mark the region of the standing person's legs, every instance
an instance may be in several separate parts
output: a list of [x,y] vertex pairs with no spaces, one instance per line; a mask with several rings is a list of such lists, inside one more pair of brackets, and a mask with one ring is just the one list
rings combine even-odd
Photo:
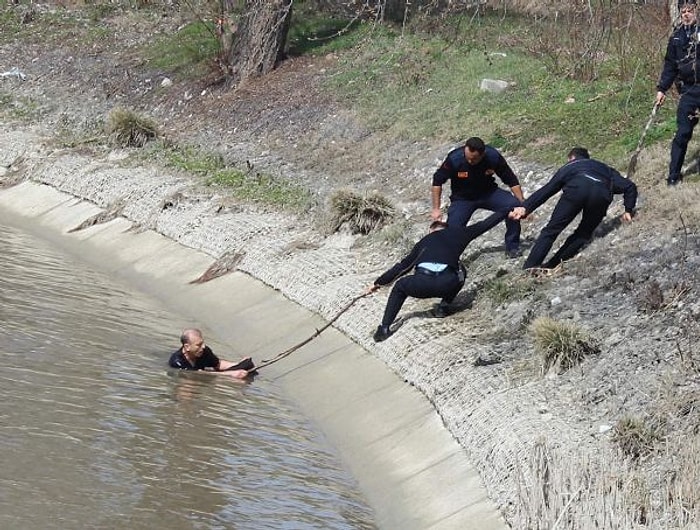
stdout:
[[668,180],[669,185],[677,184],[682,178],[681,173],[687,150],[687,146],[691,139],[693,134],[693,130],[698,121],[696,114],[700,101],[700,93],[693,86],[680,99],[677,110],[677,130],[672,141]]
[[382,321],[374,335],[374,341],[380,342],[392,335],[390,327],[395,320],[403,304],[408,297],[419,298],[450,297],[454,298],[461,288],[459,277],[455,272],[451,270],[438,275],[427,275],[418,273],[400,278],[394,285],[389,296]]
[[577,254],[591,239],[594,231],[606,215],[608,207],[610,202],[607,197],[601,197],[591,196],[583,208],[581,220],[578,226],[570,236],[566,240],[562,246],[546,264],[545,267],[550,268],[556,267],[563,261],[569,260]]
[[394,321],[409,294],[412,291],[411,286],[411,282],[414,276],[405,276],[397,281],[392,288],[387,303],[381,323],[382,326],[388,328]]
[[460,200],[455,200],[450,202],[450,205],[448,209],[447,223],[452,225],[461,226],[466,226],[476,209],[480,207],[478,201]]
[[441,318],[448,316],[450,312],[450,305],[464,286],[466,279],[466,270],[463,264],[459,263],[459,270],[456,274],[456,282],[451,282],[445,285],[442,294],[438,294],[443,297],[434,311],[434,316]]
[[393,323],[397,316],[407,297],[422,298],[427,298],[440,296],[440,294],[436,294],[436,282],[437,276],[432,276],[416,273],[401,278],[395,283],[390,293],[382,320],[382,326],[388,327]]
[[[497,211],[510,210],[521,205],[519,201],[510,193],[500,188],[493,191],[483,203],[482,207],[494,212]],[[521,227],[520,221],[512,220],[506,217],[505,222],[506,226],[505,241],[506,252],[514,257],[519,255]]]
[[539,235],[526,260],[523,266],[524,269],[541,267],[547,254],[558,236],[573,220],[581,210],[583,205],[579,200],[575,200],[564,195],[562,195],[554,210],[550,219]]
[[456,272],[457,281],[453,282],[451,281],[443,287],[442,286],[443,292],[437,296],[442,296],[441,303],[450,304],[464,286],[466,279],[466,268],[460,262],[459,267],[459,271]]

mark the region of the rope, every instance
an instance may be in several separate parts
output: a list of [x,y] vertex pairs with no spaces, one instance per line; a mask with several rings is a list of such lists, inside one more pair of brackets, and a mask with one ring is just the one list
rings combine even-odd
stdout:
[[261,369],[281,360],[310,342],[321,334],[325,330],[329,327],[344,313],[358,301],[372,293],[368,292],[364,292],[354,298],[344,307],[330,320],[322,327],[316,330],[315,333],[301,342],[280,353],[272,359],[263,360],[261,364],[255,367],[255,371]]

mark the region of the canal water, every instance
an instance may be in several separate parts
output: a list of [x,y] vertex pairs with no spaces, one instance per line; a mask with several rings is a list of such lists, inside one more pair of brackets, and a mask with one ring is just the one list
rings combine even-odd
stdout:
[[[148,528],[153,529],[376,529],[372,512],[323,435],[278,391],[273,382],[259,378],[249,383],[237,382],[226,376],[172,372],[165,367],[168,355],[178,347],[178,334],[191,323],[159,306],[157,302],[52,247],[49,242],[0,223],[0,323],[2,327],[0,393],[0,529]],[[204,332],[209,346],[226,359],[226,347]]]

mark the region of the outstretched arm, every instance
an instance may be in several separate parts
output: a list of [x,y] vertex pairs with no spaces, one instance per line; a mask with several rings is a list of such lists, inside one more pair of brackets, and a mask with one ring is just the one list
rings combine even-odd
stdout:
[[220,361],[217,371],[220,372],[227,372],[231,376],[238,379],[242,379],[246,377],[251,373],[248,367],[252,367],[254,370],[254,365],[251,357],[246,357],[235,363],[222,359]]
[[492,228],[506,218],[508,214],[508,210],[501,211],[497,211],[485,219],[476,223],[470,225],[465,228],[468,241],[472,241]]
[[636,184],[632,181],[624,177],[618,172],[612,169],[611,173],[613,185],[613,194],[623,194],[623,199],[625,211],[623,216],[623,220],[630,220],[634,216],[638,194],[638,190]]
[[373,287],[370,287],[369,292],[374,292],[381,286],[388,285],[401,276],[409,272],[417,262],[418,258],[422,255],[422,240],[415,244],[410,253],[407,255],[399,262],[385,272],[376,279]]

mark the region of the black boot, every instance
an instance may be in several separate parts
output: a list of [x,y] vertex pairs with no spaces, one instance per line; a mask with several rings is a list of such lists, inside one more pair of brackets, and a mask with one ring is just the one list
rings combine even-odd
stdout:
[[385,340],[391,336],[392,332],[389,326],[380,325],[374,333],[373,338],[375,342],[381,342]]
[[450,315],[450,304],[443,300],[438,304],[433,309],[432,313],[435,318],[444,318]]

